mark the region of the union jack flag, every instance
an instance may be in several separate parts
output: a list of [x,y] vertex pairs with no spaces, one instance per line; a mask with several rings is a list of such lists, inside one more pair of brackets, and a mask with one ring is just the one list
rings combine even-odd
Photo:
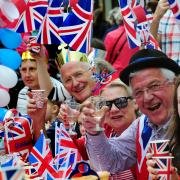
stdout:
[[178,23],[180,26],[180,1],[178,0],[168,0],[168,1],[170,5],[170,7],[172,11],[175,16]]
[[79,163],[82,159],[81,155],[80,155],[76,146],[71,138],[64,127],[62,123],[60,127],[58,127],[56,123],[55,134],[55,157],[54,161],[62,175],[62,178],[68,178],[72,170],[75,166],[78,161]]
[[159,178],[157,179],[162,180],[171,180],[171,166],[172,158],[174,158],[170,156],[166,156],[164,157],[153,157],[153,159],[155,162],[154,169],[158,170],[158,176]]
[[146,154],[148,150],[149,146],[149,142],[151,138],[152,134],[152,130],[151,127],[148,126],[148,120],[147,116],[143,115],[139,117],[137,132],[136,141],[137,147],[136,145],[137,157],[137,169],[138,167],[137,175],[137,179],[148,179],[149,174],[147,170],[146,159]]
[[19,165],[19,160],[20,160],[17,155],[13,155],[6,160],[7,161],[1,162],[1,168],[11,167],[15,167]]
[[[159,48],[159,47],[157,42],[150,33],[149,30],[149,22],[152,18],[152,15],[150,18],[150,15],[146,13],[143,7],[139,5],[137,1],[130,4],[129,6],[129,1],[127,0],[119,0],[119,7],[120,5],[122,15],[124,20],[124,24],[130,48],[134,48],[138,47],[142,45],[148,45],[144,48],[155,48],[155,49]],[[137,16],[136,12],[140,13],[139,12],[140,9],[142,13],[143,14]],[[139,19],[139,17],[144,20],[142,22],[138,23]],[[138,7],[139,10],[137,11],[133,11],[134,8],[134,10]],[[144,18],[142,17],[143,15],[144,17]]]
[[[26,160],[30,150],[32,147],[32,122],[31,118],[28,117],[30,116],[24,115],[26,116],[22,116],[19,114],[18,113],[12,117],[13,116],[12,113],[7,113],[5,117],[5,145],[6,149],[9,154],[14,152],[18,152],[22,156],[23,160]],[[10,112],[13,110],[9,110]],[[9,115],[9,119],[8,117]]]
[[93,1],[91,0],[79,0],[78,3],[74,4],[71,11],[66,18],[59,29],[59,34],[63,41],[67,44],[74,50],[76,50],[84,53],[88,53],[90,51],[92,31],[93,14],[92,16],[93,8]]
[[39,176],[43,177],[45,179],[49,179],[47,180],[53,179],[60,178],[60,176],[58,170],[54,164],[53,166],[53,159],[52,154],[50,149],[48,140],[45,137],[43,133],[41,133],[41,134],[34,147],[33,147],[29,156],[29,160],[30,164],[34,167],[37,172],[38,172]]
[[58,32],[59,28],[61,25],[63,21],[63,10],[62,3],[63,5],[63,0],[51,0],[50,4],[47,10],[47,12],[44,18],[41,26],[40,27],[39,32],[37,36],[37,42],[41,43],[42,44],[58,44],[58,45],[62,43],[63,41],[60,37]]
[[27,4],[26,9],[21,15],[15,27],[15,31],[20,33],[25,32],[30,32],[34,30],[38,30],[42,22],[47,10],[48,4],[48,0],[29,0]]
[[8,168],[0,169],[0,179],[3,180],[18,180],[16,179],[20,180],[24,180],[24,169],[23,169],[19,167],[20,168]]
[[150,141],[150,150],[154,157],[164,156],[168,156],[169,154],[170,149],[169,146],[169,140],[159,140],[155,141]]

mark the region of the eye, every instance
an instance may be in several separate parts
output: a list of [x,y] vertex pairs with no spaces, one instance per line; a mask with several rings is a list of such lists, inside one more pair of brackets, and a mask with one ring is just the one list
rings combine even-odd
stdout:
[[30,70],[29,71],[33,72],[37,70],[38,69],[32,67],[28,69]]
[[143,92],[142,90],[137,90],[139,91],[135,91],[134,95],[135,97],[139,97],[142,96]]
[[27,70],[25,68],[21,68],[20,70],[21,72],[25,72]]
[[152,91],[157,90],[160,88],[160,84],[156,84],[158,83],[150,85],[148,89]]
[[67,78],[64,82],[66,83],[64,84],[69,84],[71,81],[70,77],[68,80]]
[[82,72],[79,72],[74,75],[76,79],[77,78],[81,78],[83,75],[83,73]]

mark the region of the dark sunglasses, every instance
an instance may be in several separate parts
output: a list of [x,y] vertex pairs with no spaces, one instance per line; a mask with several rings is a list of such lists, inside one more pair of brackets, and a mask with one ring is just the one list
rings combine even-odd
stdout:
[[106,106],[108,106],[110,110],[112,108],[112,104],[114,104],[118,109],[125,108],[128,106],[128,99],[132,99],[132,97],[128,96],[130,97],[120,97],[110,101],[106,101]]

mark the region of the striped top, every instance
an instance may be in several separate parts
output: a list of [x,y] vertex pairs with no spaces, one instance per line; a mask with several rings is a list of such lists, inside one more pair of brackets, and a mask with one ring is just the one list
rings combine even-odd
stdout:
[[[15,108],[22,114],[27,114],[27,110],[28,98],[27,94],[30,89],[30,88],[26,86],[22,89],[21,89],[18,95],[17,107]],[[51,80],[53,84],[54,89],[57,91],[58,96],[58,100],[60,101],[64,101],[68,98],[72,98],[71,97],[61,82],[57,80],[52,77],[51,76]],[[56,100],[56,97],[53,96],[51,100]]]

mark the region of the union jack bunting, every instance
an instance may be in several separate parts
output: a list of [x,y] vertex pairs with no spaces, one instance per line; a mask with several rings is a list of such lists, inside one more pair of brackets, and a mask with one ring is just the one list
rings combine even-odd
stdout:
[[34,167],[37,172],[38,172],[39,176],[49,180],[52,179],[56,179],[60,177],[59,173],[55,165],[53,165],[53,159],[52,154],[50,149],[48,140],[45,137],[43,133],[41,133],[41,134],[34,147],[33,147],[29,156],[29,160],[30,164]]
[[48,6],[47,12],[44,18],[41,26],[40,27],[39,32],[37,36],[37,42],[41,43],[42,44],[58,44],[58,45],[62,43],[63,41],[60,37],[58,32],[59,28],[61,25],[63,21],[63,10],[62,3],[63,5],[63,0],[51,0],[50,3],[49,8]]
[[79,0],[78,3],[74,4],[71,11],[66,18],[59,29],[59,34],[63,41],[67,44],[74,50],[76,50],[84,53],[88,53],[90,50],[91,42],[92,30],[93,14],[92,16],[93,8],[93,0]]
[[42,22],[47,10],[48,4],[48,0],[29,0],[27,4],[26,9],[21,15],[14,29],[15,29],[15,31],[20,33],[25,32],[30,32],[34,30],[38,30]]
[[168,1],[170,5],[170,7],[172,11],[175,16],[178,23],[180,26],[180,1],[178,0],[168,0]]
[[[32,147],[32,122],[31,118],[28,117],[30,116],[22,116],[19,114],[18,113],[13,117],[12,113],[7,113],[4,120],[5,124],[5,139],[4,137],[5,142],[5,146],[8,153],[18,152],[22,156],[23,160],[26,160],[29,153],[29,151]],[[10,112],[13,110],[9,110]],[[9,115],[9,119],[8,117]]]
[[1,169],[0,167],[0,180],[24,180],[24,169],[23,169],[19,167],[20,168],[13,168]]
[[[135,2],[131,4],[128,3],[131,3],[127,0],[119,0],[119,7],[120,5],[122,15],[124,20],[124,24],[127,36],[128,41],[130,48],[134,48],[138,47],[142,45],[146,45],[145,48],[151,48],[158,49],[159,47],[157,42],[150,33],[149,28],[150,23],[149,23],[152,18],[153,17],[148,14],[150,13],[146,13],[146,12],[142,6],[138,5],[138,1]],[[140,9],[142,13],[141,15],[137,14],[136,13],[136,12],[139,13],[139,11]],[[132,10],[137,8],[138,6],[139,10],[138,11],[134,11]],[[139,23],[139,18],[141,18],[141,20],[140,21],[143,19],[143,21]]]
[[71,174],[70,173],[75,166],[78,161],[79,163],[82,159],[81,155],[80,155],[76,146],[70,137],[63,125],[62,123],[60,127],[58,127],[56,123],[55,134],[55,157],[54,161],[57,166],[58,167],[60,172],[63,175],[60,177],[65,178],[69,178],[67,177]]
[[169,146],[169,140],[159,140],[155,141],[150,141],[150,150],[154,157],[164,156],[168,156],[169,154],[170,149]]
[[155,161],[154,169],[158,170],[158,176],[159,178],[157,179],[162,180],[171,180],[171,166],[172,158],[174,158],[170,156],[166,156],[164,157],[157,157],[155,158],[154,156],[153,160]]

